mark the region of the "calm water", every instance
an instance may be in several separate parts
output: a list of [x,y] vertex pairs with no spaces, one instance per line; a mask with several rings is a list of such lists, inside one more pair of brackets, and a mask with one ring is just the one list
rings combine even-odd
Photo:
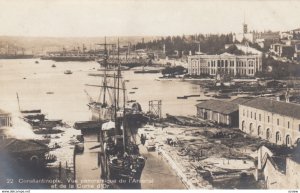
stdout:
[[[18,111],[18,106],[16,93],[19,94],[21,109],[28,109],[39,108],[51,118],[56,119],[62,119],[66,122],[72,124],[76,121],[80,121],[89,120],[91,116],[87,106],[88,98],[84,92],[84,88],[94,98],[98,98],[99,89],[95,87],[89,87],[85,86],[86,83],[93,84],[99,84],[101,78],[88,76],[87,74],[93,72],[97,72],[98,64],[95,62],[54,62],[49,60],[28,59],[24,60],[0,60],[0,108],[14,113]],[[128,100],[136,100],[141,104],[144,111],[148,111],[148,101],[158,99],[162,100],[162,106],[163,116],[167,113],[175,115],[195,115],[196,111],[195,105],[198,98],[193,98],[178,100],[176,96],[181,96],[191,94],[200,94],[200,87],[189,82],[177,81],[159,81],[155,80],[161,74],[134,74],[133,71],[124,71],[124,78],[130,81],[125,84],[129,92],[136,92],[133,94],[128,94]],[[63,72],[68,69],[72,70],[74,74],[66,75]],[[56,65],[56,69],[51,67],[52,63]],[[45,94],[50,91],[55,94]],[[133,91],[132,87],[139,87]],[[39,60],[39,64],[34,62]]]

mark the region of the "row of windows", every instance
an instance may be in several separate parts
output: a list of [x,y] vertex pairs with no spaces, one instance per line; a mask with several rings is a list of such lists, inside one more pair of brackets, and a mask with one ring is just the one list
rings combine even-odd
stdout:
[[[250,112],[250,114],[248,110],[247,111],[245,114],[245,109],[243,109],[243,116],[245,116],[249,118],[250,115],[250,118],[256,120],[257,118],[256,112],[252,113],[254,112]],[[280,119],[278,118],[277,118],[277,124],[279,127],[280,123]],[[270,123],[271,119],[270,121],[270,116],[267,116],[267,122]],[[258,114],[258,120],[261,121],[261,114]],[[290,127],[290,123],[288,120],[287,125],[288,130]],[[300,123],[298,126],[299,132],[300,130]]]
[[211,63],[211,67],[216,67],[216,66],[220,67],[224,67],[224,66],[226,67],[231,66],[229,67],[234,67],[234,61],[222,60],[217,60],[217,64],[216,61],[208,61],[208,65],[209,67]]
[[[268,141],[271,137],[272,139],[272,134],[270,128],[268,128],[264,131],[266,132],[265,136]],[[275,135],[275,141],[276,143],[281,142],[282,138],[281,140],[281,135],[280,131],[277,131]],[[264,132],[261,126],[259,125],[257,128],[257,132],[256,134],[259,136],[263,136],[264,134]],[[290,135],[287,134],[285,139],[287,140],[285,141],[287,146],[290,146],[292,143]],[[255,129],[253,126],[253,123],[250,123],[249,126],[249,130],[250,134],[255,134]],[[247,130],[246,126],[245,121],[242,121],[242,131],[246,131]]]

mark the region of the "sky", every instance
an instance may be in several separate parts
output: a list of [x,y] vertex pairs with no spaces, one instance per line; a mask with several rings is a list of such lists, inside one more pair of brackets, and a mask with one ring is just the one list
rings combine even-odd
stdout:
[[0,0],[0,35],[17,36],[79,37],[116,36],[156,36],[192,34],[201,33],[205,34],[210,33],[228,33],[232,32],[237,33],[242,32],[242,24],[245,16],[245,20],[248,25],[249,30],[261,31],[266,30],[281,31],[295,29],[300,27],[300,1],[294,0],[240,0],[169,0],[65,0]]

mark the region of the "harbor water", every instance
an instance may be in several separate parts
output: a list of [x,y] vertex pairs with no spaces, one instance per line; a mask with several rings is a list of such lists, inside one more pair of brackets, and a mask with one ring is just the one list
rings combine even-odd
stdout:
[[[0,107],[5,110],[14,113],[18,112],[18,105],[16,93],[19,94],[21,109],[40,109],[45,113],[49,119],[62,119],[66,122],[72,124],[76,121],[86,121],[92,117],[87,105],[89,99],[84,90],[88,92],[92,98],[97,99],[99,92],[99,88],[86,86],[85,84],[101,84],[101,77],[88,76],[89,73],[102,73],[96,70],[100,67],[97,62],[56,62],[49,60],[27,59],[21,60],[0,60]],[[200,99],[203,95],[199,86],[190,82],[186,82],[178,80],[160,80],[156,79],[162,74],[136,74],[132,71],[123,71],[124,79],[127,80],[126,85],[128,96],[128,100],[135,100],[141,104],[143,111],[148,111],[148,102],[151,100],[162,100],[162,112],[165,117],[166,112],[173,115],[195,115],[196,109],[197,99]],[[186,99],[177,99],[177,96],[192,95],[199,95],[200,93],[201,97],[193,97]],[[68,75],[64,74],[64,70],[70,70],[74,73]],[[56,67],[51,67],[54,63]],[[139,89],[131,89],[135,87]]]
[[[0,60],[0,108],[4,110],[12,113],[14,126],[11,131],[11,135],[21,139],[32,138],[37,138],[42,139],[42,135],[35,135],[29,125],[20,119],[19,108],[23,110],[36,109],[41,109],[46,115],[48,119],[62,119],[66,124],[71,126],[77,121],[86,121],[91,119],[91,113],[88,108],[89,96],[86,95],[85,90],[95,100],[99,95],[99,87],[87,87],[86,84],[101,85],[101,78],[87,75],[90,73],[103,73],[97,70],[100,66],[95,62],[55,62],[50,60],[28,59],[21,59],[19,60]],[[135,100],[141,104],[143,111],[148,111],[148,105],[150,100],[162,100],[162,113],[164,117],[166,113],[174,115],[195,115],[197,100],[203,97],[199,85],[177,80],[162,80],[157,78],[162,74],[135,74],[133,70],[122,72],[125,80],[126,80],[127,100]],[[66,132],[59,134],[50,135],[51,139],[50,146],[57,144],[61,147],[50,152],[58,158],[52,165],[57,167],[60,161],[64,165],[66,162],[72,164],[75,136],[81,133],[71,127],[69,128],[61,128]],[[160,159],[147,154],[149,156],[148,167],[152,167],[157,164],[161,166],[160,170],[165,172],[156,172],[152,170],[145,170],[141,179],[147,180],[159,177],[171,171],[168,166],[159,164]],[[165,184],[170,184],[168,180],[162,180],[154,184],[142,183],[142,188],[153,188],[154,186],[158,188],[166,187],[173,188]],[[184,188],[179,179],[173,174],[167,178],[177,182],[179,188]],[[201,95],[201,97],[193,97],[186,99],[177,99],[177,96],[183,96],[185,95]],[[73,74],[63,74],[67,70],[71,70]],[[18,93],[20,107],[19,107],[16,93]],[[98,170],[93,169],[96,175]],[[77,176],[80,177],[80,171]]]

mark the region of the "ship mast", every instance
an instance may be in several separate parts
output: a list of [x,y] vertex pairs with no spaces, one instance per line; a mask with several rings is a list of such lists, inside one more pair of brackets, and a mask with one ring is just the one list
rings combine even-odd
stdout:
[[123,142],[124,154],[126,151],[126,129],[127,125],[126,118],[125,106],[126,102],[125,91],[126,93],[125,84],[125,80],[123,83]]
[[117,76],[117,105],[116,103],[117,107],[118,109],[119,107],[119,98],[120,100],[119,95],[120,81],[121,74],[120,69],[120,65],[119,50],[119,37],[118,39],[118,49],[117,47],[118,51],[117,49],[118,53],[118,61]]
[[103,87],[104,92],[103,95],[103,103],[101,104],[105,104],[106,96],[106,92],[107,80],[106,75],[107,65],[107,61],[108,57],[107,52],[106,37],[105,36],[104,51],[104,68],[105,66],[104,72]]

